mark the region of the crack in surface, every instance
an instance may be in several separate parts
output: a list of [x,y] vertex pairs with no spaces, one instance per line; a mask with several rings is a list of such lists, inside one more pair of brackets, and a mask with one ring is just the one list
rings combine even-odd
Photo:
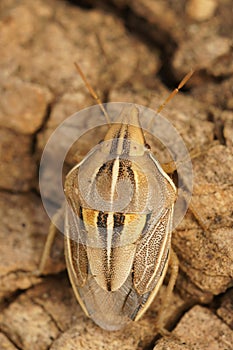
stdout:
[[[90,1],[86,0],[81,2],[85,4],[90,4],[89,10],[95,8],[109,13],[113,16],[121,19],[126,29],[135,37],[145,44],[150,48],[154,50],[157,48],[159,50],[162,64],[160,69],[157,75],[168,89],[174,88],[176,86],[181,82],[176,77],[173,71],[171,63],[177,47],[177,43],[168,30],[168,31],[163,28],[156,23],[150,23],[147,21],[126,4],[119,8],[112,3],[106,0],[99,2],[94,3],[94,4]],[[78,7],[81,1],[74,0],[67,0]],[[189,90],[186,85],[182,91],[187,91]]]
[[5,331],[1,329],[1,328],[0,326],[0,331],[3,335],[4,333],[4,335],[14,346],[17,350],[24,350],[24,349],[18,346],[10,337],[7,333],[6,331],[5,333]]
[[43,304],[41,301],[41,303],[35,300],[34,297],[29,296],[27,295],[28,297],[32,302],[33,303],[38,306],[42,308],[41,309],[47,314],[45,315],[48,315],[51,321],[52,321],[59,332],[63,332],[63,331],[56,320],[53,316],[46,308]]
[[[139,24],[137,34],[140,38],[140,40],[147,41],[148,46],[156,44],[159,47],[164,58],[163,65],[159,73],[159,77],[164,83],[167,87],[176,86],[176,79],[174,78],[170,63],[172,58],[169,57],[169,50],[174,49],[176,44],[175,42],[172,42],[171,37],[168,37],[168,41],[170,41],[171,48],[166,48],[164,43],[161,44],[149,35],[147,34],[150,32],[149,27],[142,33],[142,29],[145,24],[142,18],[126,8],[121,15],[125,22],[125,26],[127,27],[129,31],[134,31],[137,23]],[[52,103],[49,105],[41,127],[34,133],[32,142],[32,146],[31,150],[33,154],[36,153],[37,143],[37,136],[39,132],[44,130],[49,119],[52,107]],[[88,6],[86,1],[78,1],[80,2],[70,0],[71,3],[75,3],[82,7],[88,8],[92,8],[95,6]],[[54,322],[58,330],[62,332],[56,322],[53,318],[51,314],[49,314],[45,307],[39,303],[37,304],[43,308],[46,313]],[[19,270],[15,272],[11,272],[8,274],[20,272],[26,273],[30,273],[29,271]],[[19,295],[31,289],[33,285],[27,289],[22,291]],[[151,349],[155,346],[151,342],[151,346],[144,348],[147,349]],[[108,95],[110,90],[106,92],[105,98],[107,101]],[[222,129],[220,133],[220,137],[223,136],[224,129]],[[157,32],[161,32],[161,28],[156,28]],[[179,323],[178,319],[174,327]],[[26,192],[22,192],[22,194],[25,194],[31,191]],[[9,193],[16,193],[13,191],[9,191]],[[120,17],[116,13],[115,13],[116,17]],[[222,142],[226,142],[225,137]],[[131,20],[127,23],[128,18]],[[33,298],[33,302],[36,303]],[[115,6],[113,10],[115,11]],[[8,190],[5,191],[8,193]],[[20,348],[17,349],[21,350]]]

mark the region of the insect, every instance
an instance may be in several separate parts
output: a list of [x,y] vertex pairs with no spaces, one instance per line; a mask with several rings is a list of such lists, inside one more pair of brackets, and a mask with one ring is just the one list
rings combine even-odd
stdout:
[[[164,306],[173,289],[178,272],[178,264],[176,256],[171,247],[171,242],[173,211],[177,194],[177,190],[173,182],[153,154],[147,144],[140,123],[140,109],[133,104],[124,108],[115,122],[111,124],[108,114],[98,97],[86,79],[78,64],[75,65],[89,91],[99,104],[109,124],[109,128],[103,140],[96,147],[91,150],[81,162],[73,167],[66,177],[64,189],[66,199],[65,212],[65,256],[69,276],[75,295],[85,314],[101,327],[108,330],[116,330],[122,328],[131,320],[137,321],[145,312],[155,297],[163,282],[169,263],[171,266],[171,275],[164,298]],[[55,233],[55,228],[52,224],[40,264],[39,271],[43,270]],[[168,101],[173,97],[192,75],[192,71],[184,77],[179,85],[158,109],[159,113]],[[159,315],[158,328],[163,328],[162,310]]]

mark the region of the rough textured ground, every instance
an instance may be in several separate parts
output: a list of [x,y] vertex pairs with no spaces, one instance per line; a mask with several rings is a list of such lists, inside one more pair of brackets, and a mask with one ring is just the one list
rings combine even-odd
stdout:
[[[1,0],[0,7],[0,216],[1,223],[0,236],[0,350],[23,349],[27,350],[106,349],[194,349],[232,349],[233,339],[233,205],[233,63],[232,36],[233,28],[231,0],[183,0],[179,1],[161,0],[64,1],[52,0]],[[59,123],[76,111],[93,104],[91,99],[73,65],[74,60],[79,63],[104,101],[120,101],[135,102],[155,109],[192,66],[196,71],[186,87],[167,107],[164,114],[174,125],[184,139],[190,152],[197,149],[201,152],[193,161],[195,181],[192,202],[193,212],[189,211],[173,235],[173,245],[180,261],[180,272],[167,318],[167,327],[173,332],[171,337],[160,338],[155,330],[156,316],[163,290],[140,321],[120,331],[109,333],[97,327],[85,316],[76,302],[67,278],[63,257],[62,240],[58,237],[44,277],[38,277],[33,274],[38,265],[50,222],[42,206],[38,190],[38,165],[43,148],[49,136]],[[96,134],[83,140],[80,146],[80,159],[101,136]],[[160,154],[158,158],[166,159],[166,155]]]

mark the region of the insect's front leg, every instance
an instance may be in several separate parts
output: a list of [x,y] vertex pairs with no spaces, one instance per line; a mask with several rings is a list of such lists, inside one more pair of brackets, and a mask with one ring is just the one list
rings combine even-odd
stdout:
[[209,230],[209,226],[207,222],[203,218],[203,217],[195,207],[191,201],[189,204],[189,208],[188,208],[193,215],[196,220],[201,227],[204,232],[208,232]]
[[171,268],[171,272],[169,281],[166,289],[162,297],[162,300],[160,308],[157,319],[156,326],[158,332],[162,335],[170,335],[169,331],[165,329],[164,319],[165,319],[167,309],[169,305],[173,291],[178,275],[179,267],[179,261],[177,256],[173,249],[171,247],[169,262],[169,264]]
[[[206,232],[210,229],[208,225],[201,215],[196,209],[189,197],[185,191],[182,191],[182,196],[187,203],[188,201],[188,208],[191,212],[203,230]],[[175,161],[171,161],[166,163],[161,164],[162,167],[164,171],[168,174],[173,174],[177,169],[178,164],[180,163],[184,163],[189,160],[188,159],[184,159],[178,163],[175,163]],[[193,159],[203,154],[208,151],[208,149],[212,146],[208,146],[205,150],[199,151],[201,150],[193,150],[189,155],[191,159]],[[214,143],[210,144],[213,145],[213,144]]]
[[51,252],[52,246],[54,242],[55,237],[58,230],[55,224],[61,220],[63,220],[64,214],[64,206],[62,206],[56,213],[53,218],[51,223],[50,224],[49,230],[46,241],[37,271],[36,272],[37,275],[42,275],[45,269],[46,263]]
[[218,144],[214,141],[212,141],[209,145],[199,149],[200,148],[195,148],[190,151],[189,150],[188,156],[183,159],[176,162],[173,160],[170,161],[166,163],[161,164],[162,167],[164,171],[168,174],[172,174],[176,171],[179,164],[183,164],[186,162],[190,162],[190,158],[192,160],[204,154],[212,147],[216,144]]

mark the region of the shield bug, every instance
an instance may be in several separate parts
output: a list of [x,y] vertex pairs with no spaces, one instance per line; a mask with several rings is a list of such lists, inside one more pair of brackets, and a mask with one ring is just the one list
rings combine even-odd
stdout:
[[[97,101],[106,117],[109,127],[104,139],[86,155],[82,161],[73,167],[66,177],[64,191],[66,200],[65,209],[65,255],[68,272],[75,295],[86,315],[92,318],[95,323],[107,330],[116,330],[121,328],[131,320],[138,320],[151,304],[163,282],[169,264],[171,264],[172,271],[164,299],[164,306],[173,289],[178,271],[178,264],[176,256],[171,247],[172,226],[174,205],[177,197],[177,188],[153,154],[145,139],[144,133],[140,124],[140,108],[132,103],[123,108],[115,123],[111,123],[107,112],[100,100],[89,84],[80,68],[76,65],[79,72],[91,94]],[[55,234],[55,227],[52,224],[40,265],[40,271],[42,271]],[[159,108],[159,113],[165,105],[179,90],[191,76],[191,71]],[[163,319],[161,310],[158,323],[159,329],[163,327]]]

